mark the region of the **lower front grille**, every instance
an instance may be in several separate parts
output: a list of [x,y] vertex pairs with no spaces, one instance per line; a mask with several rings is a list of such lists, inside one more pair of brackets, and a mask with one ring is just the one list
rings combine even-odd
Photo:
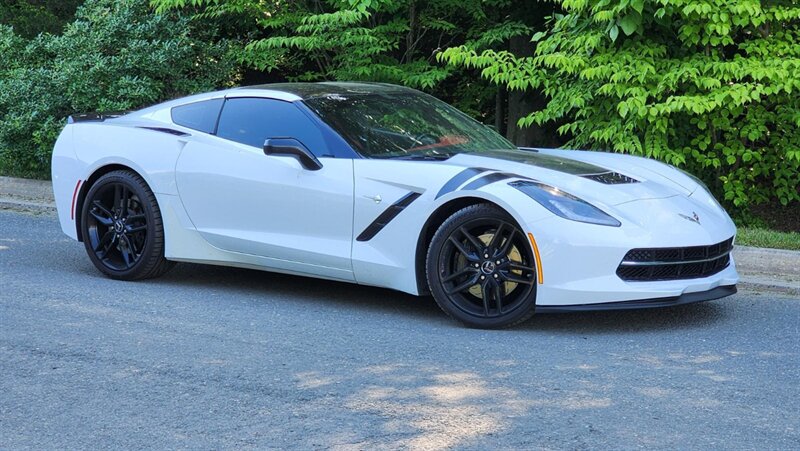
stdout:
[[617,270],[617,274],[623,281],[657,281],[702,278],[718,273],[727,267],[730,263],[730,253],[732,249],[733,237],[713,245],[676,248],[647,248],[630,250],[623,259]]

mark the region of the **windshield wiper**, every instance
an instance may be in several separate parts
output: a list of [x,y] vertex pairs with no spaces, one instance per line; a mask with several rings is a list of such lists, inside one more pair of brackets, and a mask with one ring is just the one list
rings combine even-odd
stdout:
[[421,154],[417,155],[406,155],[400,156],[390,157],[390,159],[406,160],[425,161],[443,161],[448,159],[452,157],[452,155],[444,154],[446,155],[428,155]]

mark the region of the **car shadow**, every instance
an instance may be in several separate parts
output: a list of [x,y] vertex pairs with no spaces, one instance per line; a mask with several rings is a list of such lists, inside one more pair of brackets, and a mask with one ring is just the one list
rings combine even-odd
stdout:
[[[266,295],[292,302],[316,303],[320,302],[333,303],[343,308],[365,309],[430,320],[442,326],[462,327],[443,314],[431,296],[415,296],[387,289],[248,269],[182,263],[153,283],[222,290],[226,292],[261,296]],[[634,310],[537,314],[530,320],[508,330],[521,331],[595,335],[620,332],[633,333],[700,328],[726,321],[734,312],[724,304],[731,299],[719,300],[672,307]]]
[[670,307],[629,310],[589,312],[555,313],[547,313],[536,315],[529,321],[519,326],[518,329],[544,331],[554,333],[566,333],[586,335],[599,335],[613,333],[644,333],[668,330],[670,331],[703,328],[732,319],[733,311],[725,305],[726,299],[718,300]]
[[332,303],[349,308],[365,308],[373,311],[398,312],[413,316],[433,318],[444,317],[432,297],[426,296],[415,296],[393,290],[350,283],[241,268],[185,263],[180,263],[164,276],[153,280],[154,283],[205,289],[219,289],[227,293],[236,293],[276,298],[290,302],[318,303],[319,302]]

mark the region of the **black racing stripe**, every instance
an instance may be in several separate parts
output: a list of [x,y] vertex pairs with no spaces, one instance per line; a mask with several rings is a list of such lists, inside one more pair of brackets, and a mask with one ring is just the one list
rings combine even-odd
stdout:
[[481,177],[471,182],[462,188],[464,190],[476,190],[486,185],[511,178],[529,179],[528,177],[520,176],[515,174],[509,173],[496,172]]
[[366,227],[356,239],[359,241],[367,241],[373,238],[378,233],[392,220],[399,214],[409,205],[421,195],[420,193],[410,192],[383,211],[370,225]]
[[455,175],[447,182],[443,186],[436,196],[436,199],[457,189],[460,185],[476,175],[489,171],[489,169],[483,168],[476,168],[472,167],[464,170]]

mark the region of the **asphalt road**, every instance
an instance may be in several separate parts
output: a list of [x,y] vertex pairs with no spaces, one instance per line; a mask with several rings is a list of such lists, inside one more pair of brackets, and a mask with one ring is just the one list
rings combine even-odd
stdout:
[[245,270],[183,264],[159,280],[130,283],[106,280],[91,265],[80,244],[62,236],[55,218],[0,211],[0,448],[347,448],[589,449],[800,449],[800,299],[764,293],[741,293],[728,299],[662,310],[584,314],[541,315],[510,331],[482,331],[460,328],[439,312],[433,301],[379,289]]

